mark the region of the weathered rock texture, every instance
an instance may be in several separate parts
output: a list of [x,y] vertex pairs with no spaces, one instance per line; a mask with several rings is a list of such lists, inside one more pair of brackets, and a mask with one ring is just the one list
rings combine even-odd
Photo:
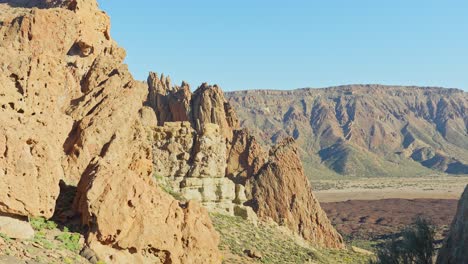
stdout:
[[265,146],[275,143],[284,136],[291,136],[297,141],[303,162],[309,177],[316,175],[334,175],[339,174],[361,176],[413,176],[434,173],[430,169],[457,174],[468,174],[468,97],[466,92],[454,89],[410,87],[399,87],[375,85],[352,85],[321,89],[303,89],[288,91],[243,91],[227,93],[226,96],[239,115],[243,127],[247,127]]
[[63,179],[72,184],[79,182],[75,206],[82,215],[82,223],[90,227],[87,242],[100,258],[110,263],[219,263],[218,238],[204,209],[192,202],[182,205],[157,187],[151,176],[153,170],[150,138],[152,132],[142,125],[157,121],[154,114],[142,105],[147,96],[147,88],[134,80],[123,63],[125,51],[117,46],[109,35],[109,17],[99,10],[95,1],[0,1],[0,107],[0,213],[24,216],[52,216],[59,191],[59,181]]
[[242,203],[245,199],[236,199],[245,196],[243,188],[237,188],[234,182],[226,176],[227,158],[234,129],[238,126],[236,117],[228,105],[220,88],[216,86],[202,85],[192,95],[187,84],[183,83],[181,87],[171,87],[167,81],[169,77],[165,77],[150,73],[148,80],[149,93],[147,105],[153,108],[158,118],[159,127],[153,128],[153,148],[155,171],[155,177],[161,181],[169,183],[174,191],[182,194],[185,198],[199,201],[210,210],[234,214],[237,207],[242,207]]
[[440,249],[437,261],[438,264],[449,264],[464,263],[468,263],[468,254],[467,250],[468,246],[468,186],[467,186],[459,202],[458,206],[457,213],[452,223],[448,236],[445,241],[443,247]]
[[233,140],[228,154],[226,174],[228,178],[232,179],[235,182],[245,185],[247,179],[257,174],[260,169],[266,162],[268,154],[263,149],[254,137],[250,135],[247,129],[243,129],[234,131]]
[[[327,247],[344,248],[343,239],[333,228],[311,191],[310,184],[304,175],[301,162],[292,140],[287,140],[272,150],[269,158],[256,140],[246,129],[239,130],[235,112],[226,101],[220,87],[203,84],[192,94],[177,87],[168,87],[164,81],[155,74],[150,74],[148,81],[150,93],[147,104],[154,109],[158,118],[159,126],[153,129],[153,149],[156,178],[171,185],[174,190],[186,198],[199,201],[210,210],[241,216],[256,221],[258,216],[265,220],[271,219],[278,223],[284,224],[295,233],[316,245]],[[169,114],[161,113],[169,110]],[[183,117],[179,120],[176,116]]]
[[35,233],[31,225],[28,223],[27,218],[23,217],[11,217],[11,215],[4,215],[0,214],[0,233],[5,235],[10,238],[19,239],[21,240],[26,239],[33,239]]
[[151,72],[147,81],[149,88],[149,92],[147,104],[155,110],[158,120],[158,125],[163,126],[165,122],[189,121],[194,129],[199,133],[203,132],[205,124],[218,124],[222,133],[228,140],[232,140],[232,131],[238,128],[239,124],[235,113],[229,104],[225,99],[222,91],[217,85],[211,86],[204,83],[192,94],[190,90],[190,86],[183,81],[181,86],[171,86],[170,78],[163,75],[159,76],[155,73]]
[[266,219],[271,218],[276,222],[287,227],[307,240],[311,241],[315,244],[327,247],[343,248],[344,244],[342,238],[332,226],[325,213],[321,208],[318,201],[314,196],[312,192],[311,187],[304,173],[298,151],[292,138],[286,138],[273,148],[270,151],[269,161],[262,167],[257,175],[253,178],[249,179],[247,186],[250,191],[252,199],[248,202],[260,218]]

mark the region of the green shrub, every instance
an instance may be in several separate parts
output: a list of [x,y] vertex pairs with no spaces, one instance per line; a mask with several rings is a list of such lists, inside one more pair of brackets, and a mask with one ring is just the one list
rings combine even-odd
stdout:
[[12,239],[8,236],[6,234],[0,233],[0,238],[1,238],[6,242],[8,243],[12,241]]
[[45,233],[42,231],[38,231],[37,233],[36,231],[33,241],[34,242],[42,246],[46,249],[50,250],[55,248],[55,245],[47,239]]
[[179,193],[173,190],[172,186],[170,186],[170,185],[165,178],[155,173],[153,173],[153,176],[162,190],[175,198],[176,200],[183,201],[185,200],[183,196]]
[[76,233],[71,233],[66,230],[63,230],[65,231],[54,238],[62,243],[61,247],[68,250],[73,252],[77,252],[81,249],[79,243],[80,238],[80,234]]
[[46,218],[39,217],[35,217],[37,218],[30,218],[29,221],[31,225],[36,231],[40,231],[44,229],[51,230],[57,228],[57,224],[55,222],[44,219]]
[[435,230],[428,220],[418,218],[412,225],[404,230],[400,239],[393,239],[383,245],[383,247],[379,248],[377,252],[377,260],[370,262],[376,264],[433,264],[432,260],[435,253]]

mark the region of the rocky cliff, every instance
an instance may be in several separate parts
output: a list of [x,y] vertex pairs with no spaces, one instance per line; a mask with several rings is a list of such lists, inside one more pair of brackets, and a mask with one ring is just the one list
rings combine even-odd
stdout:
[[0,136],[0,212],[3,217],[29,217],[42,216],[49,218],[53,215],[56,201],[59,195],[59,181],[63,180],[70,184],[78,184],[78,191],[75,200],[76,211],[81,214],[82,224],[88,227],[87,244],[99,258],[109,263],[179,263],[198,262],[219,263],[218,237],[205,210],[193,201],[183,205],[161,190],[152,178],[152,148],[148,131],[143,124],[148,119],[156,119],[142,108],[147,95],[147,88],[134,80],[123,63],[125,52],[111,38],[109,32],[110,25],[108,16],[99,10],[95,1],[73,0],[50,1],[44,0],[0,1]]
[[464,263],[468,263],[468,255],[467,251],[468,245],[468,185],[459,202],[458,206],[457,213],[451,225],[449,233],[446,239],[442,248],[440,249],[437,261],[438,264],[447,264]]
[[[135,81],[123,62],[126,52],[111,39],[109,17],[101,11],[94,0],[14,0],[0,2],[0,152],[0,223],[20,222],[28,226],[27,219],[33,217],[51,218],[58,210],[65,221],[78,218],[85,236],[86,252],[92,251],[92,258],[111,263],[220,263],[222,258],[218,248],[219,239],[206,209],[247,218],[253,221],[270,219],[286,226],[294,233],[319,246],[343,248],[342,238],[337,234],[312,194],[292,140],[277,147],[268,155],[248,131],[239,129],[237,116],[219,87],[203,84],[192,93],[188,84],[172,86],[170,78],[151,73],[147,83]],[[65,195],[72,195],[73,204],[70,209],[57,208]],[[273,199],[270,192],[285,193],[280,200]],[[171,195],[179,193],[186,198],[178,201]],[[267,209],[276,208],[278,213]],[[66,187],[76,191],[65,191]]]
[[454,89],[411,87],[399,87],[375,85],[352,85],[321,89],[303,89],[288,91],[244,91],[227,93],[228,100],[238,113],[243,127],[247,127],[265,145],[273,144],[285,136],[291,136],[298,142],[302,159],[309,177],[313,177],[339,174],[357,176],[414,176],[433,173],[437,171],[456,174],[468,174],[468,96],[465,92]]
[[255,222],[259,218],[262,222],[271,220],[287,227],[294,233],[301,236],[315,245],[334,248],[344,248],[343,240],[331,225],[311,191],[311,187],[305,175],[293,139],[287,140],[274,148],[269,156],[246,129],[239,129],[236,115],[219,87],[203,84],[191,94],[186,83],[179,86],[171,86],[168,77],[151,73],[148,79],[149,94],[147,103],[156,113],[158,125],[153,127],[153,153],[155,169],[155,176],[160,182],[170,185],[171,190],[182,195],[186,199],[192,199],[200,202],[211,211],[240,216]]

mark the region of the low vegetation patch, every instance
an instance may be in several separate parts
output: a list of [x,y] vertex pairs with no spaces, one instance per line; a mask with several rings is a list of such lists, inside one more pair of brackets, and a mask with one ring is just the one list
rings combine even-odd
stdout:
[[29,221],[34,230],[39,231],[46,229],[48,230],[52,230],[56,228],[57,228],[57,224],[55,222],[44,219],[46,218],[39,217],[35,217],[37,218],[30,218]]
[[[221,239],[220,249],[225,253],[225,263],[328,263],[351,263],[356,264],[369,262],[369,256],[348,250],[340,250],[318,249],[312,247],[299,238],[291,234],[284,229],[273,224],[258,224],[257,226],[239,217],[235,217],[219,214],[212,214],[211,216],[216,230],[220,233]],[[257,252],[256,257],[247,256],[252,252]]]
[[175,191],[165,178],[155,173],[154,172],[153,177],[159,185],[161,189],[165,192],[169,194],[174,198],[179,201],[185,201],[185,199],[181,193]]
[[65,227],[62,233],[61,233],[55,237],[55,239],[61,242],[61,247],[70,251],[78,253],[80,251],[81,247],[79,243],[80,239],[80,234],[76,233],[73,233],[69,232],[68,228]]
[[28,263],[79,264],[90,263],[78,254],[83,246],[84,240],[80,233],[72,232],[66,227],[62,227],[53,221],[38,217],[39,218],[30,218],[29,221],[35,232],[34,238],[29,240],[18,240],[12,239],[4,234],[0,234],[0,238],[7,243],[7,247],[0,247],[0,256],[7,255],[14,259],[24,261]]

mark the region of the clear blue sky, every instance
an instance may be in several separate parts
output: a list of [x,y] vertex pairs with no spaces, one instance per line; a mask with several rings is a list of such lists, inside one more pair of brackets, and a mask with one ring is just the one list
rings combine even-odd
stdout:
[[201,82],[217,83],[225,90],[258,89],[289,89],[305,87],[321,87],[345,84],[368,83],[439,86],[468,89],[468,1],[398,0],[379,1],[373,0],[318,0],[314,1],[282,0],[185,0],[147,0],[131,1],[99,0],[100,6],[110,15],[112,22],[112,35],[127,51],[127,62],[136,79],[146,79],[148,71],[165,72],[177,83],[186,79],[195,89]]

